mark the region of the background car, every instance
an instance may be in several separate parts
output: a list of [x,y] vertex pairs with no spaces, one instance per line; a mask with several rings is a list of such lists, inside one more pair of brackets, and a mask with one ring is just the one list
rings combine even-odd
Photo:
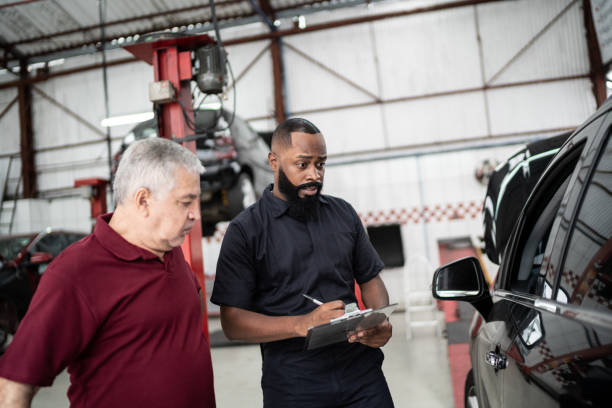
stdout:
[[16,331],[18,325],[25,314],[42,275],[50,262],[62,251],[70,245],[86,236],[86,233],[46,229],[44,232],[11,236],[0,236],[0,354],[4,351],[11,337]]
[[[263,191],[273,180],[273,174],[268,165],[268,156],[269,148],[265,141],[242,119],[236,115],[232,118],[232,112],[206,109],[195,110],[196,154],[206,169],[201,178],[201,204],[203,235],[207,236],[213,233],[217,222],[230,220],[244,209],[253,204]],[[150,137],[158,137],[157,124],[155,120],[149,120],[134,127],[124,138],[120,148],[114,157],[114,171],[124,151],[134,141]]]
[[612,101],[610,97],[591,118],[570,136],[545,169],[518,216],[512,220],[514,226],[500,260],[500,267],[491,292],[477,258],[465,258],[439,268],[434,275],[432,286],[434,297],[443,300],[461,300],[470,302],[479,313],[470,330],[470,357],[472,366],[465,383],[465,406],[520,407],[532,406],[609,407],[612,400],[612,140]]
[[484,251],[489,259],[496,264],[500,263],[501,256],[520,212],[534,187],[551,160],[571,134],[571,132],[566,132],[559,135],[529,143],[494,170],[490,176],[483,208],[484,240]]

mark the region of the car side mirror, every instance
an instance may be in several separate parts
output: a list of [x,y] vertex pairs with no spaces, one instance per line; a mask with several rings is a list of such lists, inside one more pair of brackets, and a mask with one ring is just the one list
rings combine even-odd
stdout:
[[50,262],[53,258],[53,254],[46,252],[35,252],[30,256],[29,263],[32,264],[41,264]]
[[432,283],[432,293],[435,298],[441,300],[468,301],[486,318],[492,306],[492,302],[488,286],[478,259],[474,257],[463,258],[440,267],[435,271]]

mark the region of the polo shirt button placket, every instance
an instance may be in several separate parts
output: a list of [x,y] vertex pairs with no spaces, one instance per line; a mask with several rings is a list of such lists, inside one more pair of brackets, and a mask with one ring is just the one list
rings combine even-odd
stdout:
[[170,274],[171,268],[171,257],[170,252],[168,252],[164,254],[164,271],[168,274]]

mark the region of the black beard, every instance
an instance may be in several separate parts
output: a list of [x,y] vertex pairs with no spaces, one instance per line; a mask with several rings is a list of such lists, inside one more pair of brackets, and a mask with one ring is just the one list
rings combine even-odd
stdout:
[[[293,185],[281,168],[279,168],[278,187],[279,191],[287,198],[288,205],[287,214],[293,218],[301,221],[314,220],[318,220],[318,212],[320,204],[319,198],[322,187],[322,183],[316,182],[311,182],[303,184],[297,186]],[[303,198],[299,197],[298,193],[300,189],[308,188],[311,187],[317,187],[317,193],[313,195],[307,195]]]

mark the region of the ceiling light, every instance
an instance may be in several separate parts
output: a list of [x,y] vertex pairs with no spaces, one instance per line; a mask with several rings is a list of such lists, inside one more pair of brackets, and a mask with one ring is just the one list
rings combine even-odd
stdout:
[[103,119],[100,123],[102,127],[111,127],[129,124],[143,122],[154,118],[154,112],[145,112],[143,113],[132,114],[128,115],[116,116]]
[[298,27],[301,29],[305,29],[306,27],[306,20],[305,16],[301,15],[298,18]]

